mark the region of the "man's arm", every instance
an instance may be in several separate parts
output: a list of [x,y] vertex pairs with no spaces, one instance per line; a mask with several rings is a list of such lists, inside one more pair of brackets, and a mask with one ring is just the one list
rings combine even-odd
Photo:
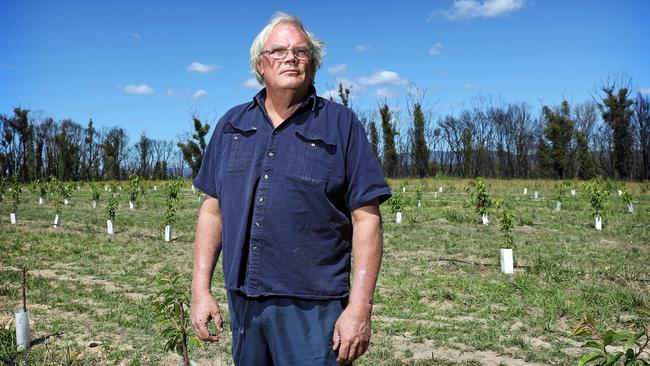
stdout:
[[354,265],[351,293],[348,305],[336,322],[333,338],[333,348],[339,352],[337,363],[342,364],[351,362],[366,352],[371,335],[371,316],[374,292],[381,262],[383,247],[383,238],[381,228],[381,217],[377,200],[373,200],[366,205],[355,210],[351,213],[353,230],[352,245],[353,267]]
[[223,329],[223,322],[218,304],[211,293],[211,282],[214,270],[220,254],[222,230],[221,212],[218,200],[207,195],[201,207],[196,228],[194,251],[194,264],[191,289],[192,300],[191,309],[191,323],[199,339],[206,341],[218,341],[218,335],[210,335],[207,325],[212,319],[220,333]]

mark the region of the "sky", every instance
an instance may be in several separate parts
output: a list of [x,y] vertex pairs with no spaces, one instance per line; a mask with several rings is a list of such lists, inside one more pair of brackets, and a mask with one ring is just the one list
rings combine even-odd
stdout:
[[249,45],[275,12],[281,11],[300,17],[308,30],[325,42],[326,54],[316,77],[316,91],[322,96],[329,96],[339,82],[351,87],[354,109],[369,115],[384,101],[399,113],[401,123],[407,123],[408,101],[421,100],[434,118],[458,112],[483,96],[504,102],[525,102],[537,110],[543,105],[556,105],[565,99],[574,104],[592,100],[598,84],[621,75],[631,76],[634,92],[650,94],[650,1],[644,0],[535,0],[356,1],[137,1],[133,0],[93,1],[0,0],[0,114],[10,115],[17,105],[56,120],[71,119],[85,127],[91,118],[96,127],[123,127],[134,143],[142,133],[154,139],[175,139],[192,129],[192,114],[213,125],[230,107],[250,101],[259,88],[250,69]]

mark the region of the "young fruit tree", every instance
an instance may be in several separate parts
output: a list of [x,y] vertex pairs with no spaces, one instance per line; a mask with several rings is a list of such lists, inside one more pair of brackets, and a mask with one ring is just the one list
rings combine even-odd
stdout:
[[129,176],[129,184],[128,188],[129,200],[129,209],[135,209],[138,197],[144,195],[144,188],[139,178],[136,174],[132,173]]
[[474,181],[470,181],[464,190],[469,193],[472,205],[475,207],[475,212],[480,215],[481,219],[483,225],[488,225],[489,223],[488,215],[491,209],[496,203],[494,199],[490,197],[487,184],[478,176]]
[[419,186],[418,188],[417,186],[415,193],[416,197],[417,207],[421,207],[422,197],[422,191]]
[[99,187],[95,184],[91,184],[90,186],[91,190],[92,206],[92,208],[96,208],[98,201],[99,203],[100,197],[100,191]]
[[626,204],[627,208],[627,212],[631,214],[631,213],[635,212],[634,211],[633,201],[632,203],[633,198],[632,196],[627,189],[623,188],[623,192],[621,196],[622,201]]
[[399,225],[402,221],[403,196],[401,192],[398,192],[391,197],[389,201],[390,208],[392,213],[395,214],[395,222]]
[[173,351],[182,357],[182,365],[186,366],[190,365],[189,353],[190,349],[200,346],[202,342],[190,332],[189,310],[188,312],[190,302],[188,286],[183,285],[180,275],[176,275],[169,278],[163,279],[163,289],[158,293],[156,298],[153,302],[157,310],[160,321],[166,327],[161,334],[166,340],[164,348],[164,352]]
[[10,214],[11,224],[16,224],[17,220],[16,215],[19,206],[21,202],[22,188],[19,182],[16,173],[12,177],[12,189],[10,194],[12,201],[12,211]]
[[112,189],[107,200],[107,204],[105,209],[107,216],[107,235],[113,235],[114,231],[113,224],[115,219],[116,213],[118,206],[118,201],[119,195],[116,189]]
[[511,210],[505,208],[499,213],[498,218],[500,229],[504,236],[504,241],[500,250],[500,258],[501,272],[505,274],[513,274],[514,272],[513,254],[514,244],[514,237],[513,232],[515,224],[515,217]]
[[59,186],[60,193],[63,197],[64,205],[68,205],[74,189],[73,188],[72,184],[68,183],[60,183]]
[[565,192],[568,187],[571,186],[571,183],[567,181],[561,181],[563,182],[555,183],[554,186],[554,194],[556,201],[555,212],[560,212],[561,210],[561,206],[565,196]]
[[602,230],[602,221],[605,214],[607,212],[606,205],[611,192],[605,185],[605,184],[601,178],[595,178],[583,184],[585,191],[589,194],[590,198],[592,217],[595,219],[594,226],[596,230]]
[[167,183],[165,187],[166,195],[165,223],[165,235],[164,240],[167,242],[171,241],[172,237],[172,226],[175,221],[175,214],[180,202],[178,195],[182,184],[180,180],[174,180]]

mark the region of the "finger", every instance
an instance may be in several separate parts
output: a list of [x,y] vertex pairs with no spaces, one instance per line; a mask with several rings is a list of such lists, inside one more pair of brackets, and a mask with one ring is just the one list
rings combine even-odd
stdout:
[[367,352],[369,344],[368,342],[362,342],[359,347],[359,350],[357,354],[357,358],[361,356]]
[[342,365],[348,362],[349,360],[349,354],[350,344],[347,340],[342,340],[340,345],[339,352],[336,362]]
[[348,361],[351,362],[353,361],[359,356],[358,351],[359,344],[358,341],[355,341],[350,347],[348,357]]
[[219,311],[218,311],[211,313],[212,318],[217,330],[220,332],[223,332],[223,320]]
[[340,333],[336,327],[333,334],[332,342],[333,344],[333,350],[336,351],[339,349],[340,344],[341,340],[341,336]]

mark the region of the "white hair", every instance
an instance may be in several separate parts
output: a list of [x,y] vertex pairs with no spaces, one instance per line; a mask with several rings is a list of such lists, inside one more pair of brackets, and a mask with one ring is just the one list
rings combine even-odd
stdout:
[[318,39],[310,32],[305,29],[301,20],[297,17],[282,12],[278,12],[273,15],[270,21],[255,38],[250,49],[250,61],[252,69],[258,82],[263,85],[265,84],[263,77],[257,70],[257,66],[264,50],[264,46],[270,34],[274,27],[280,24],[290,24],[295,26],[303,32],[304,32],[308,40],[308,46],[311,52],[311,57],[310,61],[312,68],[312,83],[314,82],[315,74],[320,67],[322,59],[325,53],[324,47],[324,43]]

